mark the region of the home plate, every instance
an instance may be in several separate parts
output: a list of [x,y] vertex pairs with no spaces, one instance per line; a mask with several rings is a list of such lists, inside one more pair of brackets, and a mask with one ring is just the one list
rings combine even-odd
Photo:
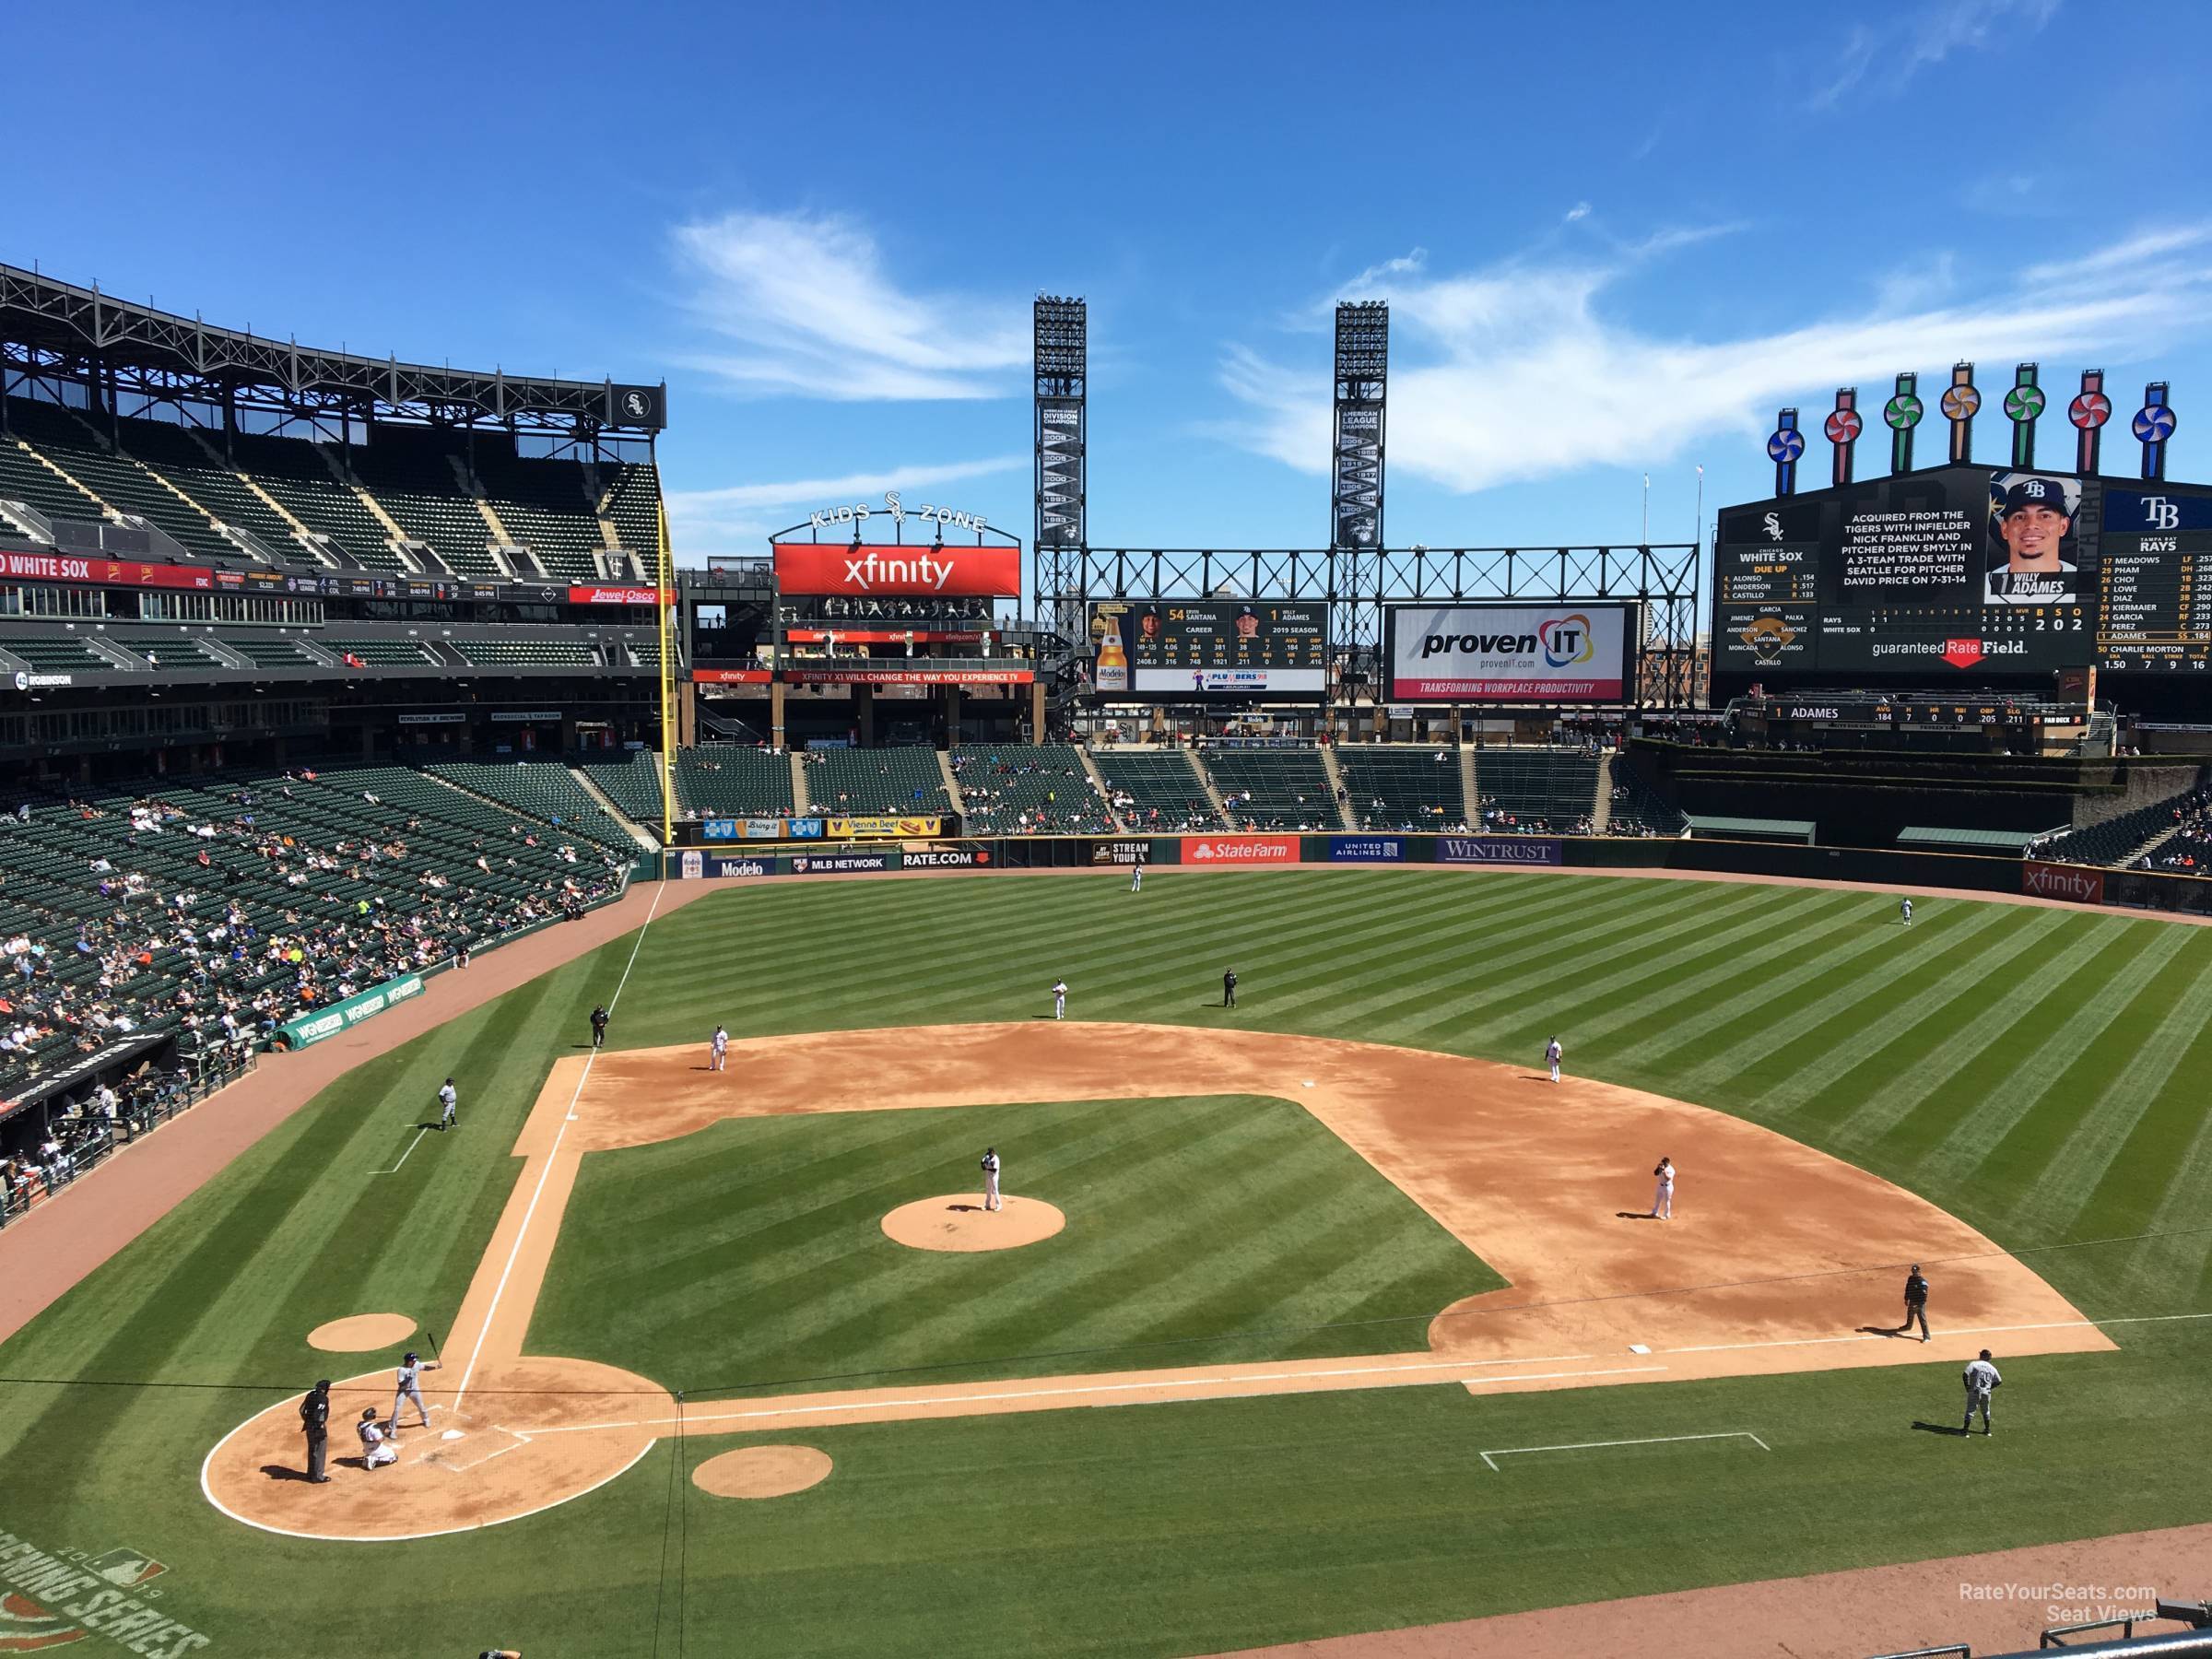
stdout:
[[441,1444],[426,1451],[417,1461],[453,1471],[465,1471],[525,1443],[522,1437],[497,1427],[484,1430],[470,1437],[471,1443],[465,1446]]
[[453,1430],[449,1429],[441,1433],[441,1440],[448,1441],[456,1441],[465,1437],[465,1431],[458,1430]]

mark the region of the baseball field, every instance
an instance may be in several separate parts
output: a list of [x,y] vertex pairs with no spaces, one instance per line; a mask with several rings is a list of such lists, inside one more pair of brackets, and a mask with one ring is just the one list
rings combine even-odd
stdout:
[[[771,883],[712,892],[357,1067],[0,1347],[0,1651],[453,1653],[1198,1653],[2212,1521],[2202,1381],[2212,1355],[2212,929],[2070,910],[1928,898],[1907,930],[1880,891],[1444,870],[1159,871],[1147,876]],[[361,1469],[351,1427],[410,1346],[444,1361],[393,1467]],[[331,1484],[306,1484],[296,1402],[317,1376],[335,1377]],[[2004,1370],[1993,1436],[1959,1437],[1960,1365],[1987,1346]],[[1888,1336],[1912,1260],[1934,1282],[1930,1345]],[[1672,1221],[1645,1219],[1660,1154],[1681,1168]],[[983,1211],[978,1159],[1000,1153],[1009,1208]],[[462,1095],[459,1130],[424,1133],[448,1075]],[[606,1051],[590,1051],[587,1013],[612,1007]],[[727,1071],[706,1069],[714,1025],[733,1037]],[[1552,1086],[1539,1057],[1556,1033],[1568,1075]]]

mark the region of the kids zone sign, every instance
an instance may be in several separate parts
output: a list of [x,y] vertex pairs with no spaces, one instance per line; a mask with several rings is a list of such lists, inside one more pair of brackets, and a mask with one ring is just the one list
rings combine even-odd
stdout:
[[1630,604],[1573,602],[1540,606],[1523,605],[1392,606],[1385,612],[1386,700],[1393,702],[1618,701],[1633,680],[1637,611]]

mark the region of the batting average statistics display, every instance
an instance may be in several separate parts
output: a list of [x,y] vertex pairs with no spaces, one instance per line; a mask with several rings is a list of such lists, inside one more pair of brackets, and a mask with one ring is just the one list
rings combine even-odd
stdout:
[[1547,604],[1401,605],[1385,607],[1385,699],[1394,703],[1611,702],[1623,700],[1635,680],[1638,609],[1630,604],[1573,601]]
[[1095,602],[1090,608],[1093,687],[1100,696],[1126,695],[1180,699],[1318,698],[1327,686],[1327,602],[1320,600],[1214,598]]

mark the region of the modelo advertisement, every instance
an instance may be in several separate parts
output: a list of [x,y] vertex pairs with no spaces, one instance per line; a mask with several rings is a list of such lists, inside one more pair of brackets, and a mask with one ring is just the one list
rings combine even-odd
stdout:
[[1637,609],[1628,604],[1572,602],[1551,605],[1401,605],[1385,607],[1386,701],[1406,703],[1599,702],[1622,701],[1634,678]]
[[903,868],[903,853],[897,848],[873,848],[841,847],[780,856],[777,861],[779,872],[794,875],[811,875],[858,872],[884,872]]
[[771,857],[742,857],[718,856],[689,849],[681,854],[681,877],[686,879],[768,877],[777,874],[775,860]]
[[1299,864],[1300,842],[1299,835],[1252,835],[1192,836],[1182,838],[1180,863],[1187,865],[1243,866]]
[[1409,842],[1406,837],[1395,835],[1347,835],[1325,838],[1327,862],[1355,864],[1401,864],[1410,860]]
[[1092,687],[1100,697],[1133,695],[1174,699],[1309,697],[1322,695],[1327,685],[1328,602],[1321,600],[1160,599],[1100,602],[1089,607]]
[[1498,865],[1513,865],[1559,866],[1563,865],[1563,845],[1559,841],[1517,837],[1440,836],[1433,842],[1433,859],[1438,864]]

